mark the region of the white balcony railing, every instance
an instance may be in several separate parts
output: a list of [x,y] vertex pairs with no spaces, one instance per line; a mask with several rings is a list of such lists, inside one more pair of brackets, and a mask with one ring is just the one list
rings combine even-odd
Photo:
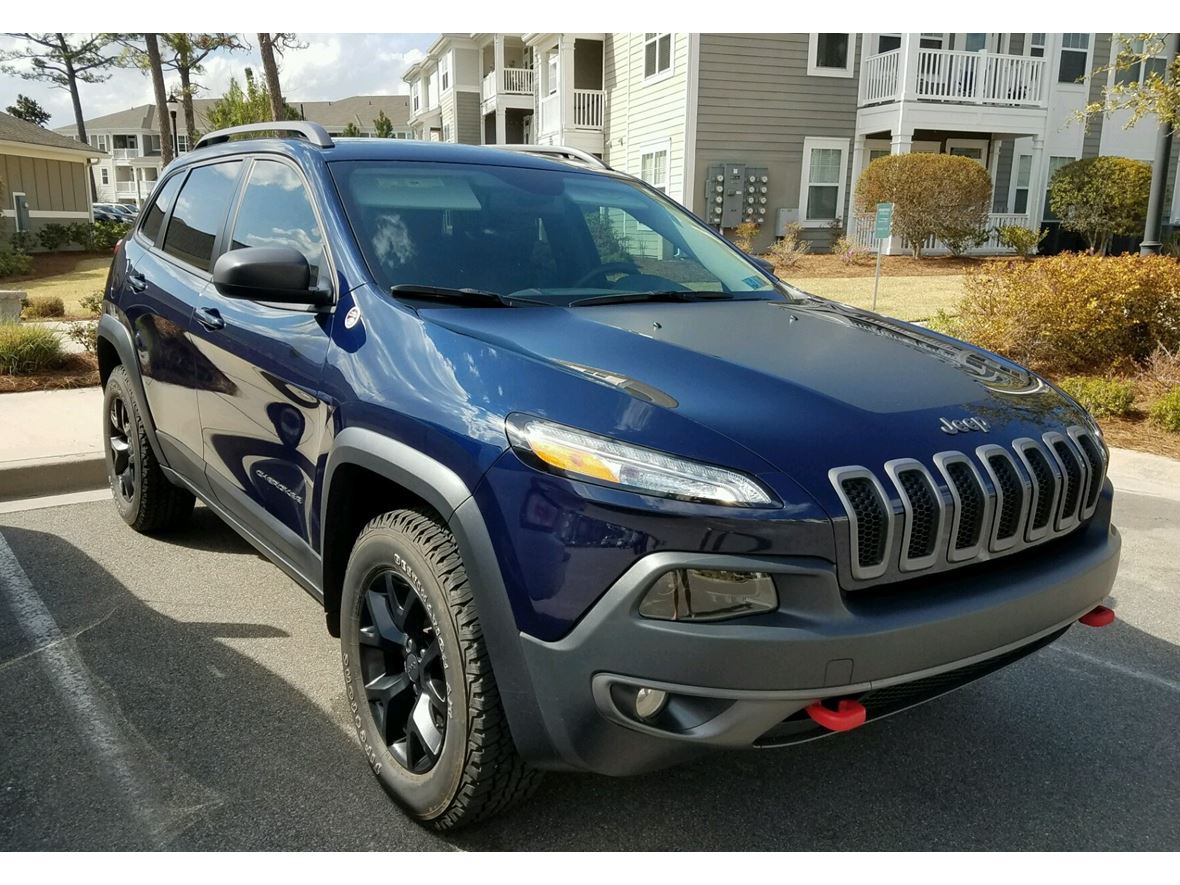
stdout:
[[604,121],[604,90],[597,90],[575,89],[573,93],[573,128],[588,129],[602,129]]
[[134,181],[115,181],[115,188],[117,194],[137,194],[137,183]]
[[907,95],[925,101],[1041,107],[1046,105],[1047,92],[1045,59],[992,53],[919,48],[908,76],[909,83],[903,83],[903,49],[893,50],[866,58],[861,97],[862,105],[895,101]]
[[[990,213],[986,227],[986,239],[979,245],[968,249],[966,254],[1005,254],[1014,251],[999,242],[997,231],[999,227],[1010,226],[1034,227],[1026,213]],[[852,227],[852,237],[858,245],[875,253],[879,242],[874,236],[874,214],[862,214],[854,217]],[[946,254],[950,251],[944,244],[932,237],[923,244],[923,254]]]
[[541,135],[560,131],[560,96],[557,92],[542,99],[539,104],[539,123],[538,130]]
[[113,158],[117,160],[137,158],[141,156],[139,148],[114,148],[112,151]]
[[502,94],[523,95],[533,95],[533,70],[523,68],[503,68],[500,72],[500,86],[497,91],[497,72],[493,70],[487,73],[481,81],[481,100],[486,101],[495,96],[498,92]]

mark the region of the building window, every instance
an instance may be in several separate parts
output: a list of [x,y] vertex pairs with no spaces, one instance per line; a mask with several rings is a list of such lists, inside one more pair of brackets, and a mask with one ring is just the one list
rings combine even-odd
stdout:
[[185,153],[189,151],[187,134],[177,134],[178,153]]
[[1044,57],[1046,46],[1046,33],[1031,33],[1029,36],[1028,55],[1032,57]]
[[1089,43],[1089,33],[1064,33],[1062,37],[1058,83],[1077,83],[1086,74]]
[[1144,41],[1138,39],[1132,40],[1122,39],[1121,47],[1117,55],[1114,73],[1114,83],[1124,86],[1137,86],[1150,80],[1153,76],[1163,79],[1166,72],[1166,59],[1157,55],[1145,60],[1142,59],[1145,49]]
[[1026,153],[1018,156],[1016,162],[1015,183],[1013,201],[1013,212],[1019,214],[1028,213],[1028,199],[1032,157]]
[[1075,157],[1050,156],[1045,184],[1046,188],[1043,213],[1043,219],[1050,221],[1057,221],[1060,219],[1050,210],[1049,193],[1049,188],[1053,177],[1061,168],[1075,162]]
[[901,33],[895,34],[878,34],[877,54],[899,49],[901,44]]
[[939,33],[920,33],[919,47],[925,49],[943,49],[945,38],[943,34]]
[[853,35],[848,33],[836,34],[809,34],[808,75],[839,77],[852,77],[853,73]]
[[671,43],[672,35],[668,33],[645,33],[644,46],[644,79],[652,78],[670,72],[671,68]]
[[451,127],[450,123],[444,123],[442,129],[442,141],[447,142],[451,142]]
[[804,225],[813,226],[825,225],[840,217],[843,204],[847,169],[848,139],[814,138],[808,137],[804,141],[801,187],[802,217]]
[[667,193],[669,148],[663,147],[641,153],[640,172],[640,178],[654,188],[663,193]]
[[107,168],[100,168],[100,177],[102,185],[109,185],[109,172]]
[[445,92],[450,89],[450,57],[448,55],[443,58],[440,68],[441,91]]
[[419,104],[420,98],[417,92],[413,96],[413,109],[416,113],[419,109]]
[[548,94],[551,95],[557,92],[558,86],[559,55],[557,49],[553,49],[547,56],[547,86]]

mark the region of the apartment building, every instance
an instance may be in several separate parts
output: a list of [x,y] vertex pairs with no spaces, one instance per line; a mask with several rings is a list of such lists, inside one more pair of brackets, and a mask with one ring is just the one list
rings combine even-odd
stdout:
[[[161,148],[156,106],[149,103],[85,121],[90,146],[101,153],[100,161],[92,167],[98,202],[123,202],[139,206],[150,193],[162,170]],[[304,119],[319,123],[335,136],[343,136],[350,125],[363,136],[376,136],[375,121],[382,110],[393,124],[393,138],[410,138],[411,131],[408,125],[409,101],[405,95],[351,97],[330,101],[289,101]],[[186,153],[189,149],[186,120],[182,104],[170,101],[168,107],[175,136],[176,153]],[[205,132],[212,128],[207,119],[208,110],[216,103],[216,99],[197,99],[193,101],[197,132]],[[74,137],[76,132],[72,125],[56,129],[59,134]]]
[[[1151,160],[1157,126],[1151,119],[1127,129],[1125,114],[1079,120],[1079,112],[1117,78],[1143,80],[1163,59],[1128,71],[1093,73],[1114,63],[1119,37],[1110,33],[736,34],[619,33],[615,34],[444,34],[405,78],[411,89],[411,124],[415,137],[469,143],[561,143],[600,155],[613,167],[637,175],[725,230],[749,219],[761,224],[756,246],[766,247],[788,224],[799,223],[816,249],[826,248],[841,229],[871,245],[871,220],[855,211],[852,188],[861,170],[879,155],[920,151],[966,155],[986,166],[994,184],[990,225],[1053,222],[1045,193],[1054,170],[1078,158],[1109,154]],[[1167,207],[1174,222],[1180,222],[1180,199],[1174,147]],[[998,243],[989,240],[977,252],[1002,252]]]

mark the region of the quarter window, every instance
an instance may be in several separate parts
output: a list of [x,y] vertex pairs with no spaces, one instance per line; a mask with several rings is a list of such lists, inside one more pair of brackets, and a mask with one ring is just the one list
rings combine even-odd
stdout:
[[222,228],[240,169],[241,160],[198,167],[193,169],[179,195],[164,238],[163,251],[201,271],[211,271],[214,248],[217,236]]
[[172,205],[185,175],[177,174],[168,179],[161,189],[145,216],[139,232],[148,240],[154,243],[158,237],[163,219]]
[[808,73],[812,75],[844,77],[852,77],[852,35],[847,33],[810,34]]
[[237,213],[230,250],[262,246],[286,246],[296,249],[305,256],[311,269],[311,281],[314,286],[323,260],[323,239],[310,199],[298,174],[286,164],[270,160],[259,160],[254,164]]
[[1067,33],[1062,35],[1062,44],[1058,78],[1060,83],[1076,83],[1085,75],[1089,44],[1089,33]]
[[645,33],[644,48],[644,78],[650,78],[671,71],[671,41],[672,35],[668,33]]

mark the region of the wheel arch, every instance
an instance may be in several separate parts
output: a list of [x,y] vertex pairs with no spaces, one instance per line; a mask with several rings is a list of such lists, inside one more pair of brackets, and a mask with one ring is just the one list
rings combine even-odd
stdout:
[[100,382],[104,388],[112,371],[121,364],[127,371],[138,411],[144,424],[147,437],[157,461],[165,467],[169,466],[156,434],[156,427],[148,405],[139,364],[131,332],[114,316],[105,312],[98,321],[96,350],[99,366]]

